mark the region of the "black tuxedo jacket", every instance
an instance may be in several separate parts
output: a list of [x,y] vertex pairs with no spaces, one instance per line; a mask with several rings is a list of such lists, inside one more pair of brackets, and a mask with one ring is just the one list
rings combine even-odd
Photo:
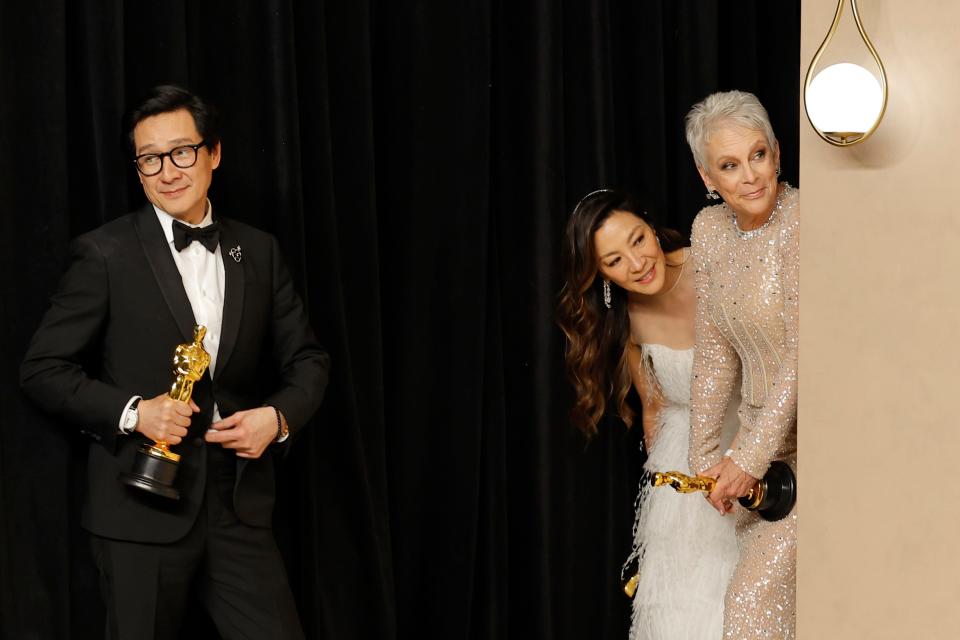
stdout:
[[[168,391],[173,380],[172,359],[176,345],[193,340],[194,315],[153,205],[148,205],[80,237],[72,242],[72,261],[30,345],[21,368],[21,384],[28,397],[91,437],[82,525],[94,534],[121,540],[166,543],[175,541],[189,532],[204,496],[208,447],[202,438],[210,424],[215,401],[222,416],[268,404],[281,410],[294,434],[319,407],[328,378],[329,356],[317,342],[274,237],[241,223],[217,216],[221,229],[220,247],[225,271],[223,321],[216,368],[195,385],[193,397],[202,412],[194,414],[188,436],[173,450],[181,455],[177,483],[182,499],[174,502],[122,484],[117,476],[132,469],[135,452],[147,439],[139,434],[118,435],[118,423],[127,401],[134,395],[150,398]],[[273,444],[257,461],[238,458],[233,501],[238,517],[251,526],[270,527],[274,497]]]

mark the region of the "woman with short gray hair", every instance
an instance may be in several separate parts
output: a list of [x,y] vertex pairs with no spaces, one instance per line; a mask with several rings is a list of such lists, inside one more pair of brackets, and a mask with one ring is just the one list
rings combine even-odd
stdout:
[[[773,461],[784,461],[795,470],[797,465],[797,388],[799,285],[799,191],[779,181],[780,149],[765,109],[753,94],[737,91],[714,93],[693,107],[686,118],[686,136],[709,199],[722,201],[699,212],[691,234],[697,295],[696,341],[691,399],[690,469],[718,480],[707,500],[722,514],[735,513],[741,556],[727,591],[724,609],[724,638],[795,638],[796,508],[782,520],[771,522],[761,519],[756,512],[733,506],[766,472]],[[740,425],[731,447],[722,453],[719,440],[723,415],[738,372],[742,372]]]

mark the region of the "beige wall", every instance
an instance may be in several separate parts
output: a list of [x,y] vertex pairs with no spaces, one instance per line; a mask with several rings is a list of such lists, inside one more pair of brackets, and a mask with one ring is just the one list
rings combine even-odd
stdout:
[[[960,449],[960,155],[960,1],[859,0],[866,27],[887,68],[891,96],[885,118],[874,137],[852,149],[832,148],[815,136],[804,116],[801,122],[802,252],[801,302],[800,467],[799,637],[803,639],[909,639],[960,638],[960,483],[952,481]],[[832,18],[835,0],[803,0],[801,79]],[[849,11],[841,37],[846,46],[859,44]],[[843,60],[835,47],[820,65]]]

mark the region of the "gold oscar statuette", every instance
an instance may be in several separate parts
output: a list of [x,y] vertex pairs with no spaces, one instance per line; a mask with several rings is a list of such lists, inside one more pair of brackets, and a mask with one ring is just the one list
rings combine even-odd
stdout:
[[[138,449],[132,471],[121,475],[121,480],[126,484],[170,499],[179,499],[179,492],[174,486],[180,456],[170,450],[167,442],[157,441],[152,444],[144,444]],[[210,355],[205,351],[202,342],[206,332],[206,326],[198,325],[194,327],[194,339],[192,343],[185,343],[177,346],[173,358],[173,369],[174,379],[168,395],[175,400],[189,403],[192,393],[194,384],[202,378],[210,363]]]
[[[769,521],[776,521],[788,516],[796,501],[796,477],[789,465],[781,461],[773,461],[766,474],[752,487],[747,495],[739,498],[738,502],[746,509],[757,512],[760,517]],[[679,493],[711,492],[718,482],[714,479],[702,476],[690,476],[677,471],[655,472],[650,480],[653,487],[669,486]]]

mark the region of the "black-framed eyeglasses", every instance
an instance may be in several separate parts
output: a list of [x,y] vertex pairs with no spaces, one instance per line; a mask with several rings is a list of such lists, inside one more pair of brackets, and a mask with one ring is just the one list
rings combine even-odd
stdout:
[[136,157],[134,162],[139,172],[145,176],[154,176],[162,171],[164,157],[169,157],[172,163],[177,167],[183,169],[189,168],[195,165],[197,160],[198,149],[206,144],[205,140],[199,143],[191,145],[184,145],[176,147],[167,152],[158,154],[154,153],[143,154]]

